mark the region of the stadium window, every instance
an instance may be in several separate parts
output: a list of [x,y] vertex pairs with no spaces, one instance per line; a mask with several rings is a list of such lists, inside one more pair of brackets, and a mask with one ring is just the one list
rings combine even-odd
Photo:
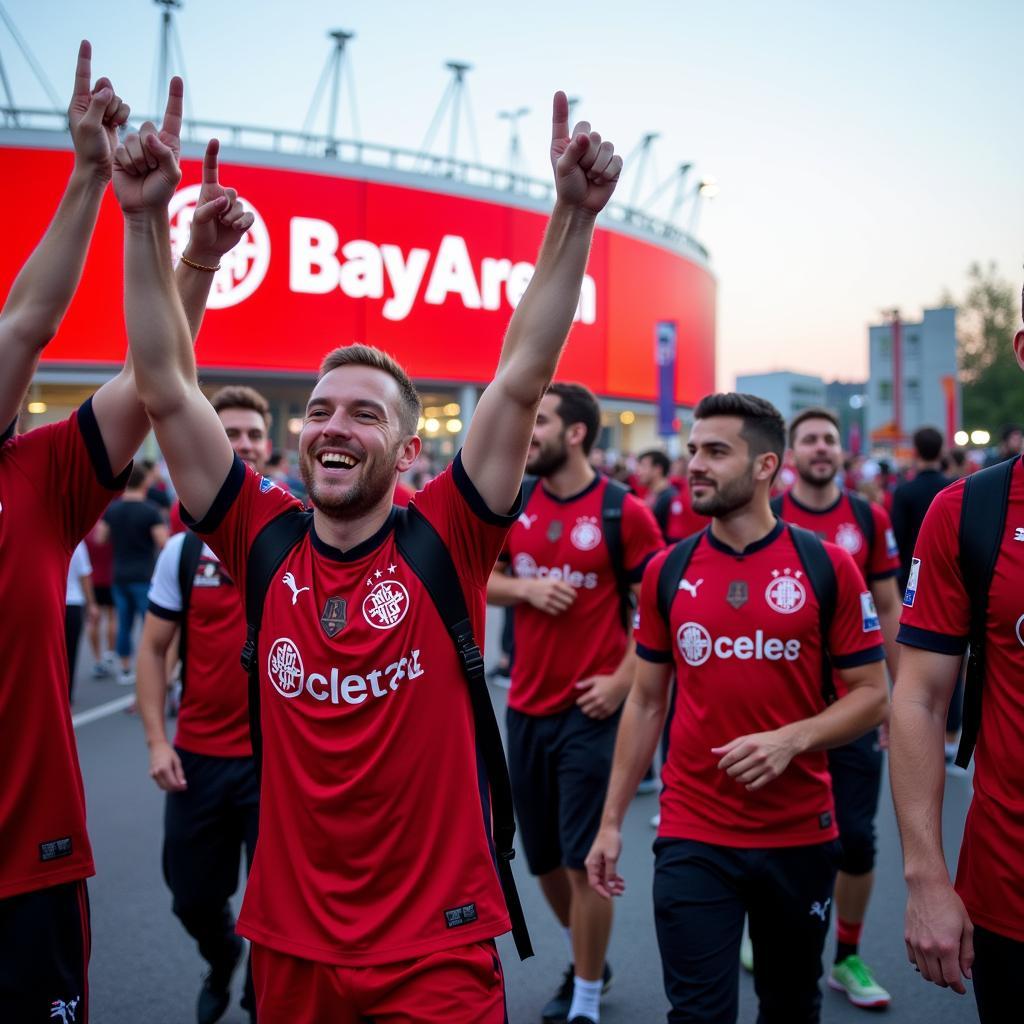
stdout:
[[882,402],[888,403],[892,401],[892,382],[888,380],[883,380],[878,382],[878,390],[879,400]]

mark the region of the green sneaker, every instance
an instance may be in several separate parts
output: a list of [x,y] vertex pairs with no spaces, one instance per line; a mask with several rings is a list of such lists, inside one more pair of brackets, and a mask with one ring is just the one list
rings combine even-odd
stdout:
[[876,982],[870,969],[858,955],[854,954],[833,965],[828,981],[829,988],[844,992],[851,1003],[857,1007],[873,1009],[887,1008],[891,1000],[890,994]]

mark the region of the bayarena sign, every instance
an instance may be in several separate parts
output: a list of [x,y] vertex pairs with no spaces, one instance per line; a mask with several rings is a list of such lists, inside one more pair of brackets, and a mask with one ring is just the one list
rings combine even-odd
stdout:
[[[313,374],[324,352],[339,344],[362,340],[391,352],[419,380],[483,383],[491,378],[507,325],[530,280],[546,220],[545,214],[494,192],[458,191],[423,176],[382,175],[374,170],[297,157],[294,166],[276,166],[289,158],[250,150],[223,151],[222,176],[255,215],[255,224],[216,275],[196,353],[201,367],[229,370]],[[603,221],[596,234],[569,344],[558,377],[582,381],[602,395],[651,400],[656,397],[655,326],[660,321],[676,321],[678,331],[677,402],[691,405],[714,387],[714,278],[703,263],[661,241],[628,231],[613,221]],[[80,289],[57,337],[44,352],[46,365],[84,368],[120,365],[126,346],[122,305],[123,221],[111,193],[105,198]],[[68,150],[0,145],[0,182],[7,197],[5,243],[0,254],[0,294],[4,295],[52,216],[73,166]],[[186,241],[199,190],[200,160],[184,159],[182,183],[169,208],[172,247],[177,255]],[[334,173],[342,168],[367,174],[366,178]]]

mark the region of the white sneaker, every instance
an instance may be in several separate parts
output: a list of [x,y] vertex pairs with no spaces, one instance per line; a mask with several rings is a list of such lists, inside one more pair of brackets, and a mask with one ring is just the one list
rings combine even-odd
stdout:
[[135,675],[134,671],[130,669],[126,670],[122,669],[118,675],[117,681],[120,686],[133,686],[135,682]]
[[650,822],[649,823],[652,828],[656,829],[660,828],[661,818],[660,811],[650,818]]

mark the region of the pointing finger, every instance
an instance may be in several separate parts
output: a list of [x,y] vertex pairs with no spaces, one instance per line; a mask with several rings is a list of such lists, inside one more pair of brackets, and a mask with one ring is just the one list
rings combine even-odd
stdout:
[[182,79],[175,75],[170,82],[168,92],[168,98],[161,131],[176,138],[180,138],[182,124],[183,98],[184,87]]
[[219,184],[218,173],[219,140],[216,138],[211,138],[208,143],[205,151],[202,172],[202,185],[215,185]]
[[88,97],[91,92],[91,43],[87,40],[81,40],[76,67],[74,87],[74,97],[79,98]]
[[553,103],[552,126],[552,140],[563,140],[569,136],[568,125],[569,106],[566,94],[562,91],[558,91],[554,94]]

